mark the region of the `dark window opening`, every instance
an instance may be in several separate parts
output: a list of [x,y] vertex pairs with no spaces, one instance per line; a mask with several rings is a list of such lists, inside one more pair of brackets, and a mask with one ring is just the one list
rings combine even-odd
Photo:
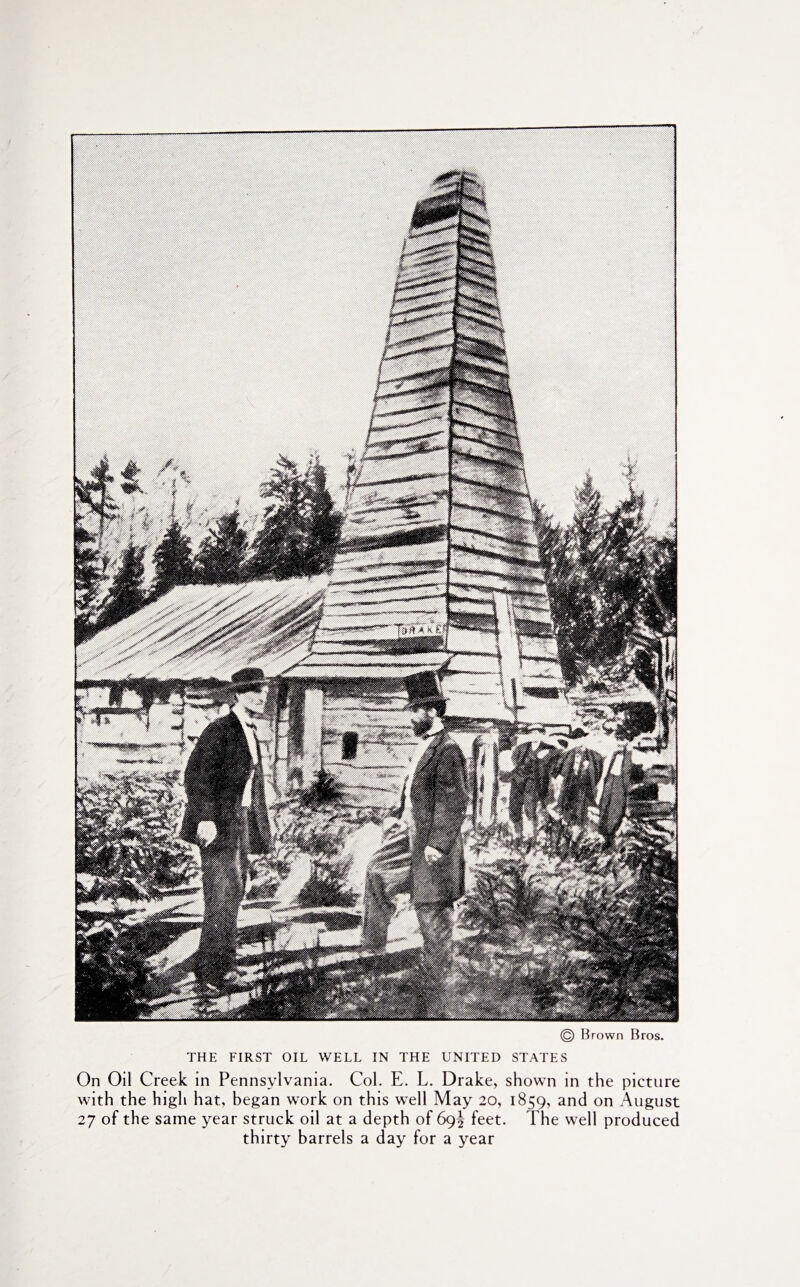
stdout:
[[418,202],[412,217],[412,227],[417,228],[455,216],[459,211],[459,203],[450,199],[443,199],[439,197],[433,197]]
[[342,738],[342,760],[352,760],[356,758],[358,743],[358,733],[354,732],[346,732]]
[[123,692],[123,684],[115,683],[110,686],[109,695],[109,707],[120,707],[122,702]]
[[281,714],[286,709],[288,698],[288,685],[285,681],[281,681],[278,685],[276,703],[277,714]]
[[529,696],[552,699],[558,698],[560,694],[558,687],[524,687],[524,693]]

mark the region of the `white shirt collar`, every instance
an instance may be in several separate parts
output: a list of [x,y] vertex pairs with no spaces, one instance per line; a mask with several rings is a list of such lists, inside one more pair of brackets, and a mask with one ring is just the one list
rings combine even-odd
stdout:
[[230,707],[232,714],[237,718],[241,725],[247,741],[251,756],[254,762],[258,759],[258,752],[255,728],[249,713],[238,702]]

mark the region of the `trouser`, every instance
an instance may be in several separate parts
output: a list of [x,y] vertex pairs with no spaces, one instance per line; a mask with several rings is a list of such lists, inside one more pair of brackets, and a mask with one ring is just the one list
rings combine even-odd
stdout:
[[[398,895],[412,891],[412,875],[408,835],[405,830],[391,835],[369,862],[366,871],[362,942],[368,948],[379,950],[385,947],[389,924],[394,913],[394,900]],[[451,964],[454,917],[452,903],[444,902],[415,905],[423,946],[422,967],[431,988],[437,991],[444,987]]]
[[537,816],[538,798],[534,781],[532,777],[521,782],[512,780],[509,795],[508,817],[515,837],[521,841],[525,832],[524,818],[528,819],[530,823],[531,840],[535,843],[537,835],[537,828],[538,820]]
[[202,877],[204,901],[204,917],[199,946],[194,961],[195,974],[199,981],[215,984],[220,984],[228,972],[235,968],[237,951],[237,927],[239,908],[244,894],[248,865],[245,848],[240,840],[234,847],[209,845],[201,849]]

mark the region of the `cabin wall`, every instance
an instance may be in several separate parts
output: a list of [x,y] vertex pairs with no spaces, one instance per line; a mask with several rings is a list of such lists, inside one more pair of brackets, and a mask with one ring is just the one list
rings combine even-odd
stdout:
[[404,688],[391,683],[381,684],[360,681],[328,683],[324,686],[322,721],[322,762],[325,769],[336,778],[348,803],[393,807],[397,800],[416,744],[405,705],[407,699]]
[[[229,709],[227,701],[222,699],[218,686],[186,685],[161,685],[153,701],[145,705],[141,688],[118,685],[89,685],[78,689],[76,695],[77,776],[90,778],[106,774],[183,772],[188,757],[203,729]],[[272,764],[276,717],[270,702],[271,685],[266,697],[264,715],[256,724],[266,770]]]
[[[321,706],[319,731],[307,721],[303,734],[302,747],[292,756],[295,769],[288,789],[309,785],[313,777],[312,765],[319,765],[337,781],[345,804],[389,809],[395,806],[418,742],[411,728],[405,689],[399,680],[373,681],[355,678],[310,685],[300,680],[287,682],[286,710],[304,710],[306,717]],[[446,719],[448,731],[464,752],[472,790],[477,742],[498,737],[498,725],[477,719]],[[283,717],[283,730],[277,740],[276,784],[282,794],[287,787],[288,716]]]
[[184,739],[185,696],[179,687],[159,693],[150,704],[144,705],[140,691],[118,685],[93,685],[78,690],[76,700],[77,775],[89,777],[105,774],[139,772],[163,772],[180,768]]

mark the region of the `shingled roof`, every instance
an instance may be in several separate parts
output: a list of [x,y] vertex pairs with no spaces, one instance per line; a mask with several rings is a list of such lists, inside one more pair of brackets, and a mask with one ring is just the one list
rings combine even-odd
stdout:
[[149,679],[219,683],[228,680],[234,671],[246,665],[260,665],[268,677],[277,676],[307,655],[318,618],[326,582],[326,576],[279,581],[257,581],[225,585],[194,585],[178,587],[126,619],[102,631],[77,648],[77,683],[82,684]]

